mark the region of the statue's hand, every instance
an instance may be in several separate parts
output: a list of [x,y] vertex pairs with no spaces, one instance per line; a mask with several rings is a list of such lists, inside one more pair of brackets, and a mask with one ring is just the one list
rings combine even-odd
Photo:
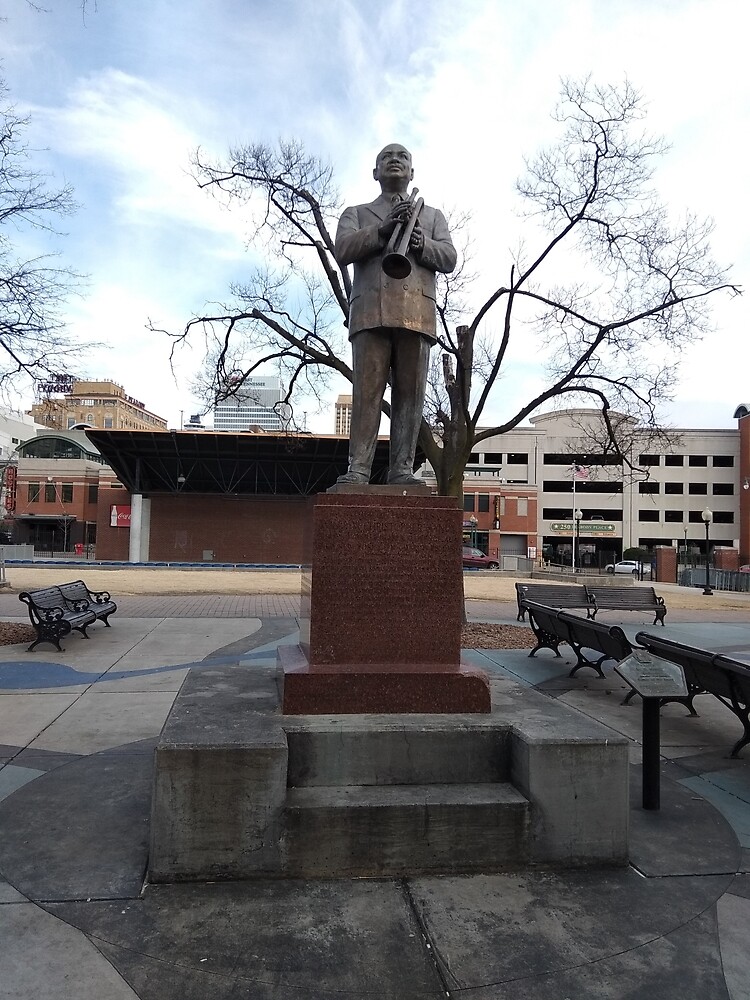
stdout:
[[410,238],[409,247],[411,251],[420,252],[424,249],[424,236],[418,221],[414,227],[413,231]]
[[378,232],[381,241],[386,242],[389,240],[397,226],[404,222],[408,217],[410,209],[409,203],[405,200],[396,203],[386,218],[379,227]]

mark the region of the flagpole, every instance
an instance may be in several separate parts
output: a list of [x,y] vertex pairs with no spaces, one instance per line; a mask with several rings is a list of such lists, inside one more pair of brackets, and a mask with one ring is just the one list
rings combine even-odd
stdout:
[[575,518],[576,504],[576,465],[573,463],[572,470],[572,519],[571,523],[572,527],[572,571],[575,575],[576,567],[576,544],[575,530],[576,522]]

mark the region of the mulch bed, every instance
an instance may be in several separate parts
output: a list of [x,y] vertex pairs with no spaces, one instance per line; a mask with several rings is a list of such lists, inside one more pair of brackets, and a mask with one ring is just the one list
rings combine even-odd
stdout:
[[497,649],[531,649],[537,644],[532,630],[526,627],[502,624],[476,623],[472,622],[463,625],[462,629],[461,646],[466,649],[472,648]]
[[30,644],[36,637],[36,633],[32,626],[27,624],[0,622],[0,646],[22,643]]

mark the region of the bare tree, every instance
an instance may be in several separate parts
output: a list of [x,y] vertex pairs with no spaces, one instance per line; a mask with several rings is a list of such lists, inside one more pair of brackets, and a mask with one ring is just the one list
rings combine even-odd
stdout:
[[[673,389],[680,349],[710,329],[708,305],[712,294],[739,292],[710,257],[711,224],[690,214],[674,225],[651,186],[654,167],[666,150],[664,141],[643,131],[643,98],[627,81],[622,87],[598,87],[586,81],[564,82],[555,116],[561,132],[556,143],[529,161],[517,189],[529,219],[529,242],[539,241],[533,252],[520,250],[510,264],[507,283],[499,286],[469,322],[453,328],[458,310],[455,297],[465,294],[468,275],[465,263],[443,286],[438,305],[441,332],[429,419],[423,420],[419,442],[436,474],[440,494],[460,495],[469,454],[482,440],[511,430],[540,408],[562,399],[599,408],[606,431],[603,447],[627,458],[617,430],[637,420],[643,427],[657,428],[656,407]],[[199,328],[208,339],[214,358],[204,389],[220,393],[229,371],[249,373],[274,361],[288,386],[288,400],[299,386],[317,387],[320,372],[336,372],[351,380],[351,368],[341,359],[350,280],[347,271],[337,266],[331,234],[341,208],[330,168],[294,142],[233,148],[226,163],[213,165],[195,157],[198,184],[255,209],[257,224],[249,242],[265,261],[244,286],[233,288],[233,300],[210,315],[193,318],[176,338],[173,350]],[[492,392],[507,369],[513,339],[535,337],[540,362],[540,391],[497,425],[480,424]],[[498,316],[497,334],[489,330],[492,317]]]
[[66,186],[56,189],[48,188],[47,179],[32,168],[30,151],[24,138],[30,119],[18,113],[10,102],[6,89],[0,80],[0,393],[26,377],[43,382],[63,367],[66,358],[74,354],[79,361],[83,345],[66,334],[62,317],[62,306],[69,295],[79,286],[81,278],[68,268],[56,266],[54,255],[29,256],[20,249],[38,231],[56,234],[56,221],[75,209],[71,188]]

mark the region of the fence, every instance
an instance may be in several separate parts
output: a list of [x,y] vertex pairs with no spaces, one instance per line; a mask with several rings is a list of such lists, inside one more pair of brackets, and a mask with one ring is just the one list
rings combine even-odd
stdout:
[[[750,592],[750,573],[745,573],[709,568],[709,586],[713,589],[721,591],[742,592]],[[678,582],[681,586],[694,587],[704,587],[706,582],[706,573],[705,566],[700,567],[690,567],[682,569],[678,575]]]

